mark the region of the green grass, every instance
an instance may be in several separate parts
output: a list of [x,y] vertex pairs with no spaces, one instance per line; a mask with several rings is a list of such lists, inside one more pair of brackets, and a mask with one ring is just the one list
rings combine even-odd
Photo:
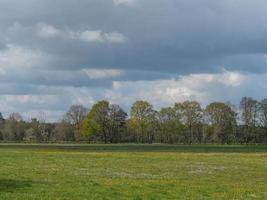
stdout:
[[33,199],[62,199],[66,200],[105,199],[127,199],[138,200],[145,199],[149,200],[164,199],[246,199],[267,199],[267,146],[186,146],[164,145],[36,145],[0,144],[0,198],[5,200],[14,199],[24,200]]

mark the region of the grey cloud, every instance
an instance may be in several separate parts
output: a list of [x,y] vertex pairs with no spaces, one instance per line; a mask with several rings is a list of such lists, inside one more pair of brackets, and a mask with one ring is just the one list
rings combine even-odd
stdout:
[[[83,71],[73,71],[37,70],[32,69],[25,71],[12,71],[8,74],[0,76],[0,84],[1,82],[0,90],[0,94],[33,94],[50,93],[51,91],[43,89],[43,86],[69,86],[78,87],[101,88],[108,88],[112,87],[113,81],[124,81],[145,80],[160,79],[164,78],[166,79],[171,77],[171,74],[165,74],[153,72],[145,71],[127,71],[124,73],[110,77],[105,75],[102,79],[99,75],[95,75],[97,78],[93,78],[95,71],[89,76]],[[101,73],[103,70],[98,70],[100,71],[96,73]]]
[[10,26],[15,22],[19,22],[22,26],[32,27],[41,22],[54,26],[61,30],[69,29],[74,31],[95,30],[101,30],[108,33],[117,32],[125,35],[128,39],[127,43],[118,45],[114,44],[87,44],[82,41],[72,41],[66,38],[51,38],[41,39],[28,29],[8,35],[9,40],[26,47],[40,50],[55,55],[55,59],[50,68],[65,68],[74,69],[87,67],[131,69],[142,69],[165,72],[187,73],[194,72],[211,72],[218,71],[221,65],[227,64],[228,69],[242,69],[246,71],[261,72],[266,70],[266,63],[257,64],[258,60],[250,55],[255,55],[261,59],[267,50],[267,41],[265,37],[267,33],[267,27],[265,20],[267,16],[267,1],[259,0],[254,1],[244,0],[233,1],[227,0],[219,1],[203,0],[199,1],[177,0],[164,1],[158,0],[135,0],[132,6],[115,6],[112,0],[95,0],[87,1],[83,0],[78,2],[72,0],[52,1],[45,1],[41,0],[35,1],[27,0],[22,3],[17,0],[5,1],[1,0],[0,6],[3,10],[2,16],[4,16],[3,28]]
[[6,47],[6,45],[4,43],[0,42],[0,50],[4,50]]
[[[107,98],[114,101],[119,98],[123,100],[122,104],[128,105],[137,97],[147,97],[139,94],[139,88],[147,88],[144,93],[153,97],[152,87],[153,81],[164,80],[171,80],[179,75],[201,74],[205,73],[212,74],[220,73],[222,69],[245,74],[265,74],[267,70],[267,26],[266,22],[267,14],[267,0],[223,0],[219,1],[209,0],[170,0],[166,1],[158,0],[56,0],[0,0],[0,100],[5,101],[5,106],[0,107],[6,113],[23,107],[22,113],[32,112],[39,109],[45,110],[51,114],[51,108],[60,113],[68,107],[73,102],[91,103],[99,98]],[[261,97],[262,90],[254,90],[247,85],[234,91],[228,95],[236,95],[234,101],[242,95],[249,94]],[[214,99],[224,99],[219,93],[220,82],[215,86],[205,84],[205,90],[212,95],[205,98]],[[87,75],[84,70],[102,70],[102,74],[96,73],[97,78]],[[267,88],[258,86],[266,83],[265,76],[260,78],[255,86],[263,90]],[[126,85],[119,90],[112,88],[117,81]],[[33,102],[25,97],[25,101],[30,103],[21,102],[18,97],[32,95]],[[39,33],[42,27],[51,28],[46,32]],[[152,100],[160,104],[161,99]],[[117,73],[111,70],[123,71],[123,73]],[[251,79],[249,83],[254,83],[256,79]],[[130,87],[138,82],[138,87]],[[202,88],[194,90],[197,94]],[[227,92],[229,86],[223,86]],[[163,88],[168,86],[163,84]]]

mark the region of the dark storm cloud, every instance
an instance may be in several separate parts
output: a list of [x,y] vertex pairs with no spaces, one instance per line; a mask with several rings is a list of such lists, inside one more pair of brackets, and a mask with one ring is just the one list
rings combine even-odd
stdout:
[[[162,72],[190,73],[195,72],[216,72],[222,67],[231,70],[239,70],[257,72],[266,71],[266,62],[263,56],[267,50],[267,25],[264,21],[267,17],[267,2],[262,0],[251,1],[247,0],[225,0],[221,1],[203,0],[198,1],[186,0],[170,0],[166,1],[156,0],[136,0],[130,5],[115,5],[112,0],[83,0],[79,1],[69,0],[59,0],[55,1],[49,0],[28,0],[24,1],[12,0],[0,0],[0,19],[2,32],[6,33],[5,41],[29,48],[45,52],[54,56],[53,62],[47,68],[69,69],[74,70],[84,68],[110,68],[150,70]],[[113,44],[79,41],[64,37],[39,38],[36,34],[36,24],[41,22],[50,25],[61,31],[73,31],[100,30],[105,33],[118,32],[126,37],[128,41],[118,44]],[[16,22],[20,25],[14,28]]]

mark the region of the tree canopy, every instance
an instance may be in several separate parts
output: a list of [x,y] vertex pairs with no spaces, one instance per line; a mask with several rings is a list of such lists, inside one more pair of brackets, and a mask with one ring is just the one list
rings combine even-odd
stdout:
[[5,119],[0,112],[0,140],[6,141],[43,142],[81,142],[104,143],[118,143],[122,142],[141,143],[199,144],[206,143],[236,144],[261,143],[267,143],[267,98],[259,101],[249,97],[242,98],[238,109],[228,103],[220,102],[212,102],[203,108],[198,101],[190,101],[178,102],[171,106],[157,109],[148,101],[140,100],[133,103],[130,109],[129,116],[125,110],[118,105],[109,102],[105,100],[97,102],[88,109],[82,105],[72,105],[63,117],[61,121],[54,123],[50,123],[43,119],[38,119],[34,118],[29,121],[25,121],[19,113],[11,113],[9,117]]

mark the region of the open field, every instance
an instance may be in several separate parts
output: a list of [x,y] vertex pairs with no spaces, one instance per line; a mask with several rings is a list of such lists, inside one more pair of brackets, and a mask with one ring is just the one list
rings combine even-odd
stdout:
[[131,199],[135,200],[148,199],[254,199],[267,199],[267,146],[186,146],[164,145],[31,145],[9,144],[0,144],[0,199],[62,199],[66,200],[77,199]]

